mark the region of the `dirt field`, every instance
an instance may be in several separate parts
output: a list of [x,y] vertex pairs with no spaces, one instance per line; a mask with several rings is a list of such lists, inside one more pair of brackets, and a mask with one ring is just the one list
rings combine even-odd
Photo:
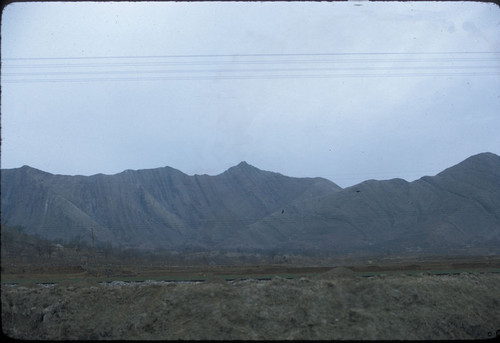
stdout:
[[16,285],[2,284],[1,295],[3,333],[17,339],[67,340],[72,339],[98,340],[103,339],[173,339],[230,340],[239,339],[262,340],[286,339],[315,340],[319,339],[350,340],[364,339],[371,340],[394,339],[398,340],[459,339],[494,338],[500,331],[500,273],[462,273],[458,275],[399,274],[363,277],[346,268],[336,268],[315,275],[288,279],[275,277],[268,281],[258,281],[253,279],[228,281],[212,276],[204,282],[166,282],[162,281],[130,282],[117,281],[105,283],[88,280],[76,282],[63,281],[53,284],[20,283]]

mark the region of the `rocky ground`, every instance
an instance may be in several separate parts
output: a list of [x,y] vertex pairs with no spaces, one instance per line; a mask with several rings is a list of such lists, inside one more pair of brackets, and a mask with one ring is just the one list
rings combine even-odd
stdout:
[[51,285],[30,284],[2,285],[1,296],[3,333],[13,338],[26,340],[113,339],[181,339],[222,340],[245,339],[256,340],[293,339],[308,340],[319,339],[350,340],[365,339],[370,340],[393,339],[399,340],[460,339],[494,338],[500,331],[500,274],[463,273],[458,275],[399,275],[367,277],[356,276],[349,271],[338,268],[313,278],[298,278],[292,280],[277,278],[268,281],[246,280],[226,281],[215,279],[204,282],[190,283],[149,281],[138,283],[111,282],[103,283],[88,281],[73,283],[64,282]]

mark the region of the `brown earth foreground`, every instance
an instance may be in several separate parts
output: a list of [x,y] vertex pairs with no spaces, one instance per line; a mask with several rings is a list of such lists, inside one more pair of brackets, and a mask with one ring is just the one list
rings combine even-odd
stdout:
[[239,279],[227,282],[220,278],[210,278],[203,282],[168,282],[162,281],[126,282],[120,281],[104,282],[88,279],[75,282],[62,281],[54,284],[19,283],[15,285],[2,284],[1,295],[3,333],[11,338],[31,340],[52,340],[149,339],[254,340],[294,339],[307,340],[327,339],[332,340],[379,340],[480,339],[494,338],[500,331],[500,273],[468,273],[433,275],[426,273],[377,275],[365,278],[347,268],[335,268],[325,272],[288,279],[274,276],[271,280]]

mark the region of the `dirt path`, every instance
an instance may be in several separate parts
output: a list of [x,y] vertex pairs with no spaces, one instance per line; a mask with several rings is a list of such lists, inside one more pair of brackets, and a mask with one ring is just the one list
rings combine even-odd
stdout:
[[493,338],[500,328],[500,274],[422,275],[395,275],[366,278],[355,276],[350,271],[337,269],[312,278],[300,278],[291,280],[276,278],[270,281],[249,280],[228,282],[216,280],[202,283],[176,283],[154,282],[132,283],[115,282],[104,284],[85,282],[50,285],[2,285],[2,320],[3,332],[12,338],[53,340],[82,339],[203,339],[216,340],[253,339],[257,340],[288,339],[350,339],[394,339],[398,340],[459,339]]

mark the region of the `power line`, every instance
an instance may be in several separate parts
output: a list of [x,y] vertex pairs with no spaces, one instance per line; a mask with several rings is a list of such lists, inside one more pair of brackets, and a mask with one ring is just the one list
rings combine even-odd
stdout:
[[2,83],[42,83],[75,82],[79,83],[84,82],[91,82],[98,81],[102,82],[115,81],[178,81],[213,80],[254,80],[302,79],[321,79],[344,78],[397,77],[397,78],[420,77],[444,77],[467,76],[471,77],[486,76],[500,76],[500,72],[494,74],[489,72],[481,73],[415,73],[381,74],[343,74],[321,75],[275,75],[221,76],[178,77],[158,77],[114,78],[103,78],[57,79],[31,79],[9,80],[2,80]]
[[128,55],[106,56],[91,56],[85,57],[81,56],[63,57],[22,57],[2,58],[2,60],[46,60],[69,59],[77,60],[82,59],[113,59],[117,58],[121,59],[144,58],[196,58],[219,57],[264,57],[287,56],[352,56],[375,55],[381,56],[384,55],[432,55],[455,54],[460,54],[464,55],[473,54],[500,54],[500,52],[488,51],[460,51],[456,52],[352,52],[308,53],[271,53],[249,54],[195,54],[173,55]]
[[141,71],[133,70],[128,71],[124,70],[112,71],[101,71],[59,72],[47,72],[3,73],[4,76],[29,76],[52,75],[89,75],[96,74],[100,75],[105,74],[147,74],[170,73],[225,73],[238,71],[239,72],[272,72],[295,71],[343,71],[354,70],[377,71],[404,70],[437,70],[470,69],[486,69],[493,68],[490,66],[482,66],[431,66],[427,67],[423,66],[411,67],[356,67],[334,68],[277,68],[255,69],[203,69],[199,70],[195,69],[165,70],[145,70]]
[[400,58],[368,59],[364,58],[336,59],[272,59],[250,60],[204,60],[166,61],[156,61],[152,62],[148,61],[116,62],[65,63],[19,64],[10,64],[3,61],[2,68],[46,68],[83,67],[99,67],[122,66],[151,66],[174,65],[237,65],[270,64],[290,64],[347,63],[377,63],[386,62],[399,63],[403,62],[426,63],[430,62],[434,63],[441,62],[445,63],[458,62],[500,62],[500,54],[499,57],[455,57],[427,58],[423,57],[417,58]]
[[[71,57],[8,58],[2,60],[2,83],[52,82],[153,81],[208,80],[233,80],[313,78],[403,77],[412,77],[431,76],[435,77],[472,76],[500,76],[500,52],[420,53],[377,53],[322,53],[298,54],[187,55],[145,56]],[[41,61],[57,61],[57,63],[38,63]],[[84,75],[92,76],[87,78],[75,77]],[[257,67],[264,64],[267,68]],[[76,59],[78,63],[69,63]],[[114,75],[122,77],[108,77]],[[52,76],[64,76],[58,78]]]

